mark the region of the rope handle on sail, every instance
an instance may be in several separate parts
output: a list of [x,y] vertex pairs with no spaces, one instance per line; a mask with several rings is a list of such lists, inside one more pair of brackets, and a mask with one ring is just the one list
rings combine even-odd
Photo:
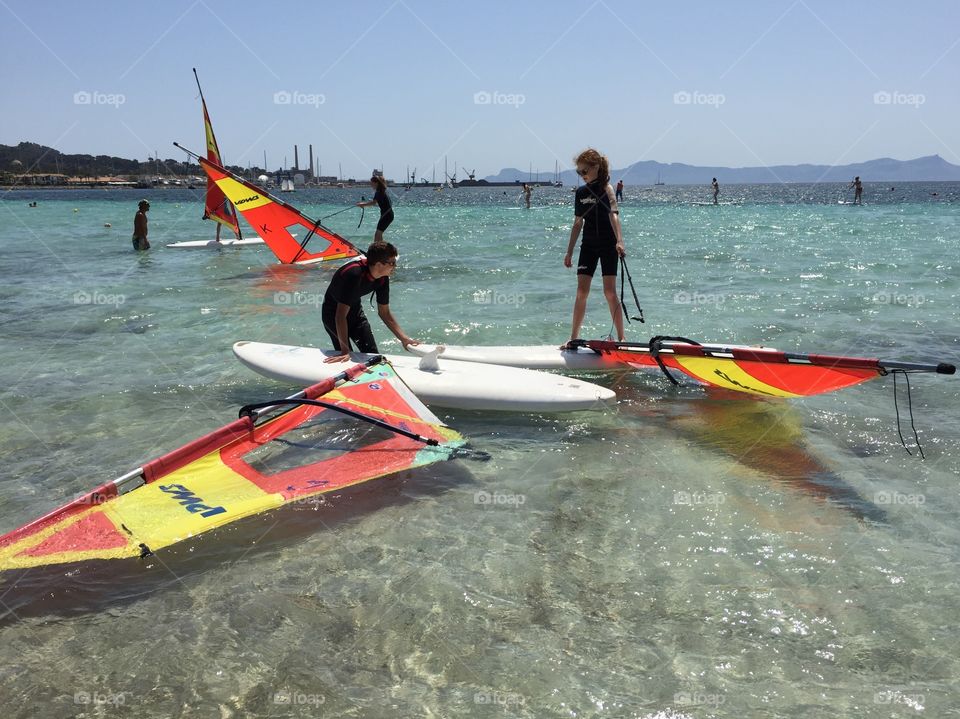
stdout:
[[[625,260],[625,256],[621,256],[620,261],[622,272],[620,280],[620,301],[624,316],[629,324],[631,319],[644,323],[645,321],[643,311],[638,299],[636,291]],[[634,301],[639,314],[631,317],[627,309],[624,299],[625,290],[624,283],[625,278],[629,283]]]
[[908,408],[910,421],[910,426],[914,436],[917,450],[921,459],[925,459],[925,457],[914,422],[912,406],[912,394],[910,384],[908,371],[901,369],[893,369],[889,371],[893,376],[893,383],[894,401],[898,435],[902,445],[907,453],[912,457],[913,454],[906,444],[901,429],[901,421],[898,403],[897,378],[897,374],[903,374],[906,383],[907,391]]

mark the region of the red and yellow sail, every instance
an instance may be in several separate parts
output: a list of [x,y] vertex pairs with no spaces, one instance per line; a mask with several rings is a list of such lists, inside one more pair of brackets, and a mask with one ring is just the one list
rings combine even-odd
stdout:
[[[346,239],[306,216],[294,207],[272,196],[264,190],[225,169],[218,163],[200,158],[199,162],[209,178],[222,192],[275,254],[282,264],[310,264],[359,256],[361,252]],[[313,246],[326,243],[319,251],[306,250],[308,241]],[[299,243],[290,230],[298,230],[304,240]]]
[[639,367],[657,367],[659,359],[667,369],[675,369],[705,384],[739,392],[769,397],[791,398],[825,393],[867,381],[886,373],[878,359],[815,355],[795,355],[770,349],[691,344],[683,342],[669,341],[651,351],[651,344],[602,341],[589,341],[586,345],[613,361]]
[[404,470],[449,458],[454,448],[464,443],[460,435],[442,424],[397,378],[390,365],[356,365],[338,378],[320,382],[296,397],[319,399],[437,441],[434,446],[345,417],[334,410],[312,405],[298,405],[260,423],[247,415],[88,493],[21,528],[0,537],[0,571],[91,560],[121,559],[143,556],[247,516],[267,511],[297,500],[334,491]]
[[[241,234],[236,213],[233,206],[215,182],[208,177],[205,204],[204,219],[212,219],[227,228],[239,238]],[[205,101],[201,94],[207,153],[207,159],[221,167],[223,164]]]

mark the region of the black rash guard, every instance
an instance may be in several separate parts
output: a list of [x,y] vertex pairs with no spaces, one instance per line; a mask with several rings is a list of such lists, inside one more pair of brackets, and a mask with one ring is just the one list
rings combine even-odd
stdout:
[[340,347],[336,326],[336,311],[339,303],[347,304],[350,308],[346,317],[348,341],[352,340],[360,352],[377,353],[378,349],[370,327],[361,305],[361,301],[364,296],[374,293],[378,304],[389,305],[389,277],[383,277],[376,279],[370,276],[365,259],[347,264],[337,270],[326,291],[321,311],[322,321],[334,348],[345,353],[349,348]]
[[598,248],[615,247],[616,243],[616,236],[609,216],[611,212],[618,212],[616,201],[610,197],[612,190],[607,182],[596,181],[577,188],[575,199],[575,216],[583,219],[582,244]]

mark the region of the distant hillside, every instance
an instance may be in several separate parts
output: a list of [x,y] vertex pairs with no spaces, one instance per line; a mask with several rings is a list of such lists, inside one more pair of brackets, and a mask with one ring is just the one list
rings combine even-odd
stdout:
[[[35,174],[61,174],[78,177],[90,177],[122,175],[136,176],[158,174],[157,163],[152,159],[146,162],[104,155],[64,154],[52,148],[29,142],[22,142],[16,146],[0,145],[0,173],[19,174],[29,172]],[[174,159],[160,160],[160,174],[193,175],[203,175],[199,165]],[[229,167],[235,171],[246,172],[245,168]]]
[[[861,163],[836,166],[804,164],[737,168],[696,166],[679,163],[663,163],[652,161],[637,162],[625,168],[612,170],[611,175],[614,182],[622,178],[627,185],[651,185],[656,182],[659,174],[661,181],[669,185],[708,184],[714,176],[722,183],[745,184],[787,182],[791,183],[836,182],[848,182],[855,176],[860,176],[864,182],[960,181],[960,166],[949,163],[937,154],[906,161],[884,158]],[[508,182],[529,179],[529,173],[515,168],[506,168],[496,175],[486,177],[488,181]],[[573,169],[560,173],[563,184],[577,184],[577,177]],[[554,174],[540,172],[540,180],[551,179]]]

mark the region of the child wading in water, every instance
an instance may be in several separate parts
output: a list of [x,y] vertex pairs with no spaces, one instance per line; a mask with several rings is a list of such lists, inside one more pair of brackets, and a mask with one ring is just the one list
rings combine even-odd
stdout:
[[[586,303],[592,279],[598,263],[601,267],[603,290],[619,341],[625,340],[623,317],[616,289],[616,277],[620,257],[626,257],[614,190],[610,184],[609,163],[606,157],[593,148],[583,151],[576,159],[576,170],[586,183],[577,189],[575,197],[575,217],[566,254],[563,260],[564,267],[572,267],[572,253],[582,229],[583,235],[577,266],[578,283],[572,321],[571,342],[578,339],[586,308]],[[569,349],[574,346],[567,342],[561,349]]]
[[384,233],[387,228],[394,220],[394,213],[392,207],[392,203],[387,193],[387,184],[384,178],[381,174],[376,174],[370,178],[371,187],[375,190],[374,198],[370,201],[360,202],[355,205],[358,207],[367,207],[375,205],[379,205],[381,215],[374,236],[374,243],[379,244],[384,242]]

